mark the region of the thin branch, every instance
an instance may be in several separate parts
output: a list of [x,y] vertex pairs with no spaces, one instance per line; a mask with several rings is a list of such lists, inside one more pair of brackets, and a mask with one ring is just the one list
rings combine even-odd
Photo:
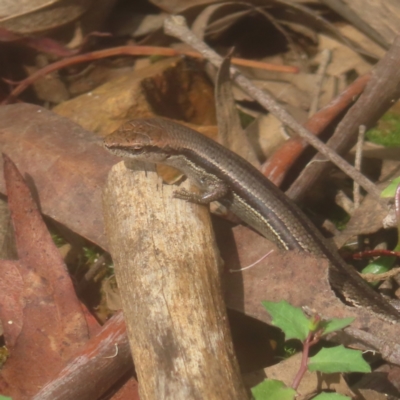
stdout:
[[385,280],[393,277],[399,274],[400,274],[400,268],[395,268],[391,270],[383,273],[377,274],[372,273],[364,274],[361,275],[363,279],[364,279],[368,282],[373,282]]
[[273,250],[271,250],[265,254],[260,258],[251,264],[245,267],[244,267],[237,269],[229,269],[229,271],[230,273],[241,272],[245,270],[249,269],[255,266],[263,260],[273,252]]
[[308,117],[309,118],[317,112],[319,103],[319,99],[321,94],[322,86],[326,73],[327,68],[331,59],[331,51],[328,49],[326,49],[321,52],[321,60],[317,71],[315,75],[316,75],[317,80],[313,94],[313,98],[311,103]]
[[[356,148],[355,161],[355,168],[359,171],[361,171],[362,155],[363,146],[364,142],[366,129],[365,125],[360,125],[359,130]],[[357,209],[360,205],[360,185],[356,182],[354,182],[353,188],[354,208]]]

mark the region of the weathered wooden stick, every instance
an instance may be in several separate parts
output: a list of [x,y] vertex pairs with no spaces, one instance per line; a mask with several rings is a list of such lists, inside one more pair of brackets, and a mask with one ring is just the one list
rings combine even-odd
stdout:
[[164,185],[152,167],[138,164],[128,169],[121,163],[113,167],[108,178],[103,197],[106,230],[114,263],[117,280],[120,290],[129,339],[139,382],[141,400],[178,399],[244,399],[249,398],[243,385],[234,353],[221,291],[218,265],[220,261],[207,208],[172,198],[175,187]]

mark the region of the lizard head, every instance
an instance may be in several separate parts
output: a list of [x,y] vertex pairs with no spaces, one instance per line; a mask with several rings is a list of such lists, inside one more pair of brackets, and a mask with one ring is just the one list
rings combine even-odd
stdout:
[[104,139],[104,147],[118,156],[125,158],[131,158],[142,161],[157,162],[163,162],[169,157],[168,148],[165,144],[166,134],[161,126],[157,124],[157,120],[153,119],[137,119],[125,123],[114,132]]

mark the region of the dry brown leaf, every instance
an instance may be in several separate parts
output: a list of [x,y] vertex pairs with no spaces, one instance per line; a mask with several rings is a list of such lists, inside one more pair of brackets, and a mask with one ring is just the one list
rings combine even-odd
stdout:
[[[41,207],[43,212],[52,218],[67,226],[73,231],[101,246],[107,246],[107,242],[104,234],[101,207],[101,190],[109,168],[119,160],[107,152],[98,144],[99,138],[67,119],[37,106],[22,103],[14,105],[0,107],[0,148],[12,158],[21,172],[29,174],[30,182],[40,195]],[[4,179],[0,175],[0,193],[5,193]]]
[[102,281],[102,290],[104,291],[106,298],[106,304],[108,309],[114,311],[120,310],[122,309],[121,298],[114,275]]
[[388,209],[369,195],[367,195],[361,204],[360,207],[355,210],[350,220],[346,225],[346,227],[339,235],[334,238],[335,243],[340,249],[349,239],[358,235],[364,235],[374,233],[383,227],[383,219],[388,215]]
[[14,347],[22,330],[23,322],[23,310],[25,306],[25,301],[23,297],[24,283],[20,272],[21,264],[17,261],[0,260],[0,318],[3,328],[3,332],[7,346]]
[[255,145],[253,146],[256,150],[259,146],[260,150],[257,154],[260,160],[267,158],[273,154],[275,150],[281,146],[285,141],[283,124],[275,117],[271,114],[266,114],[268,115],[260,114],[246,129],[246,133],[250,141]]
[[218,0],[150,0],[150,2],[164,11],[170,14],[176,14],[180,13],[185,10],[190,8],[208,4],[214,3]]
[[[315,85],[316,85],[318,78],[315,74],[304,74],[300,73],[295,75],[291,74],[281,74],[280,80],[253,80],[254,84],[269,93],[281,103],[289,105],[300,110],[308,110],[311,103]],[[336,96],[337,82],[336,78],[328,75],[323,81],[321,93],[319,100],[320,108],[331,102],[332,98]],[[250,102],[251,98],[241,90],[241,89],[234,87],[235,100],[246,100]]]
[[388,395],[399,397],[400,381],[400,369],[398,366],[385,363],[381,365],[375,369],[370,373],[363,375],[359,381],[354,385],[353,389],[356,391],[359,389],[369,389],[374,390],[380,393],[384,393]]
[[[344,6],[353,12],[368,26],[376,32],[385,40],[387,45],[390,45],[393,41],[395,37],[399,32],[398,28],[400,21],[400,3],[396,0],[375,0],[371,1],[359,0],[341,0]],[[356,21],[351,20],[354,26]],[[355,26],[359,29],[363,27],[360,26]],[[346,18],[347,16],[344,12],[343,16]]]
[[14,32],[25,34],[31,34],[50,30],[64,25],[77,19],[83,15],[93,4],[93,0],[83,0],[79,1],[71,0],[53,0],[49,2],[48,0],[33,0],[29,1],[19,0],[3,2],[0,8],[0,14],[2,17],[0,20],[0,26]]
[[[117,7],[109,16],[108,26],[110,24],[110,31],[116,36],[124,36],[128,35],[134,38],[139,38],[153,33],[162,29],[163,23],[168,14],[160,12],[155,14],[143,14],[138,11],[133,2],[131,4],[127,4],[121,9]],[[132,10],[128,8],[132,6]]]
[[223,61],[218,71],[215,90],[215,99],[218,123],[218,140],[221,144],[240,155],[256,167],[260,165],[252,148],[249,141],[242,128],[239,116],[233,96],[232,87],[232,82],[230,76],[230,59],[228,55]]
[[114,131],[123,123],[131,119],[147,117],[158,115],[204,125],[214,125],[216,121],[212,86],[203,74],[197,68],[193,68],[193,64],[187,65],[189,61],[179,58],[169,58],[142,69],[135,71],[112,80],[89,93],[77,97],[61,104],[52,110],[61,115],[68,117],[79,124],[84,128],[104,136]]
[[[243,16],[248,15],[251,11],[251,5],[245,5],[244,3],[240,3],[229,1],[217,4],[212,4],[204,8],[196,17],[191,28],[196,35],[203,40],[205,39],[206,33],[215,33],[227,29]],[[213,25],[212,21],[214,14],[218,15],[217,21]]]
[[369,389],[360,389],[359,392],[362,396],[363,400],[387,400],[388,396],[386,394],[382,393]]
[[[53,103],[58,104],[70,98],[69,93],[64,83],[60,79],[57,73],[50,73],[45,76],[38,79],[33,83],[33,87],[39,99]],[[25,69],[28,75],[30,75],[34,73],[44,66],[43,64],[41,67],[35,67],[25,66]]]
[[[348,72],[354,69],[360,76],[370,71],[372,66],[370,62],[369,62],[355,51],[343,44],[325,35],[321,34],[319,36],[319,49],[327,49],[331,50],[331,61],[328,65],[327,70],[327,74],[333,76],[339,76]],[[318,63],[318,55],[315,59]]]
[[342,24],[338,26],[339,31],[346,37],[347,37],[357,44],[362,48],[368,49],[371,53],[375,54],[377,59],[379,59],[383,57],[385,53],[385,49],[384,49],[357,29],[351,24]]

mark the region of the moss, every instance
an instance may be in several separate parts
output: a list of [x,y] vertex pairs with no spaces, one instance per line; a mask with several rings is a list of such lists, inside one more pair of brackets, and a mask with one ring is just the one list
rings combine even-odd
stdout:
[[367,139],[374,143],[382,145],[388,147],[400,147],[400,114],[393,112],[388,112],[382,117],[378,123],[377,127],[367,131],[366,135]]

